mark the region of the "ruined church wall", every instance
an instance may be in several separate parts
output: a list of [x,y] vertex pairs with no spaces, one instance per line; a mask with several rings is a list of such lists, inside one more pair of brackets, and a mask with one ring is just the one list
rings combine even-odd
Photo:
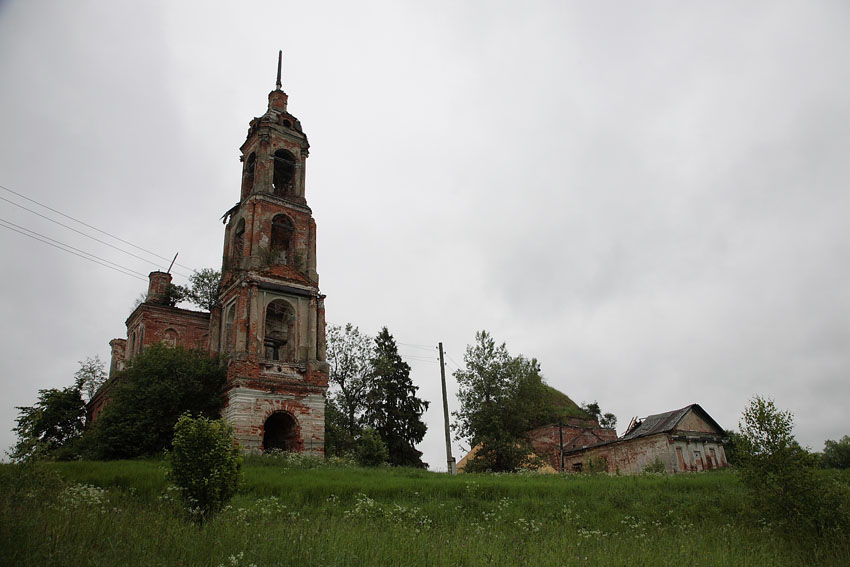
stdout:
[[565,471],[588,471],[592,460],[604,459],[607,464],[607,472],[611,473],[632,474],[640,474],[645,467],[652,464],[658,459],[664,464],[666,470],[672,471],[672,464],[670,446],[670,442],[666,434],[660,434],[622,442],[608,444],[567,455],[565,459]]
[[263,450],[264,426],[268,418],[278,411],[290,414],[297,423],[296,434],[298,441],[297,451],[320,455],[324,455],[324,424],[325,402],[324,391],[299,393],[291,391],[284,393],[274,393],[242,387],[230,389],[227,395],[227,403],[221,415],[233,426],[235,437],[241,448],[249,452],[259,452]]
[[[564,450],[568,451],[616,439],[616,430],[601,428],[595,420],[575,420],[564,424],[562,430]],[[555,471],[560,470],[560,433],[558,424],[551,424],[532,430],[527,434],[535,454],[543,459]]]

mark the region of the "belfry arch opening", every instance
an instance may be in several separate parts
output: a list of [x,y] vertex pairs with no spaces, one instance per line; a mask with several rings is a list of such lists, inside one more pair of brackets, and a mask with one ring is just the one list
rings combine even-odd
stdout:
[[292,238],[295,229],[293,221],[286,214],[280,214],[275,216],[272,220],[270,248],[271,263],[276,264],[287,264],[291,263],[291,258]]
[[235,302],[227,308],[224,320],[224,334],[222,344],[222,349],[225,353],[229,353],[233,352],[235,343]]
[[241,267],[241,260],[244,255],[245,237],[245,219],[240,219],[234,232],[232,244],[231,257],[231,265],[235,268]]
[[299,447],[298,438],[298,425],[294,417],[290,414],[286,412],[276,412],[267,418],[264,425],[263,446],[263,450],[266,452],[274,450],[283,451],[297,451]]
[[295,167],[296,161],[294,156],[288,150],[280,149],[275,152],[273,158],[274,163],[273,186],[273,193],[278,196],[285,197],[294,195],[295,181]]
[[256,155],[253,151],[248,157],[245,163],[243,178],[243,189],[242,193],[243,199],[252,189],[254,184],[256,160]]
[[265,335],[264,339],[265,355],[266,360],[289,361],[294,361],[295,349],[295,314],[293,308],[286,300],[276,299],[269,304],[266,310],[265,323]]

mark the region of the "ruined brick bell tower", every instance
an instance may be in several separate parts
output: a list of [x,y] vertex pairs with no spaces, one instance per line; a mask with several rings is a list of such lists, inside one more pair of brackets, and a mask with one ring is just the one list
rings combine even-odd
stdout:
[[211,349],[229,357],[224,417],[234,428],[236,439],[244,449],[252,451],[275,449],[324,453],[324,406],[328,380],[328,366],[325,360],[325,315],[316,266],[316,225],[305,197],[305,165],[310,145],[298,119],[287,111],[288,96],[281,88],[279,55],[277,86],[268,96],[268,111],[250,122],[247,138],[241,148],[243,168],[240,201],[223,217],[227,223],[225,231],[220,302],[212,314],[210,333]]

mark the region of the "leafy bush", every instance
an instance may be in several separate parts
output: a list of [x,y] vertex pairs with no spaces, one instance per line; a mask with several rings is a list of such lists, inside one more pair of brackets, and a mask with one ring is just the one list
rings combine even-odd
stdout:
[[378,466],[387,462],[389,455],[386,444],[375,430],[366,427],[362,432],[357,444],[356,453],[356,461],[362,466]]
[[215,513],[221,510],[236,492],[241,477],[241,457],[239,449],[234,440],[232,428],[222,420],[212,420],[205,418],[193,418],[185,413],[178,421],[174,429],[173,449],[169,456],[171,468],[169,477],[181,491],[184,502],[196,521],[203,523]]
[[584,470],[584,472],[591,474],[604,473],[608,471],[608,465],[607,461],[604,457],[598,456],[590,456],[587,460]]
[[661,457],[656,457],[654,461],[650,464],[645,466],[642,472],[645,473],[658,474],[662,474],[666,472],[666,467],[660,458]]
[[133,357],[128,368],[119,374],[109,391],[109,401],[91,430],[83,436],[85,457],[99,460],[129,458],[160,453],[171,445],[175,423],[184,412],[212,417],[219,416],[222,403],[221,391],[226,379],[226,369],[219,358],[199,350],[188,350],[181,347],[170,347],[160,343],[151,345]]
[[793,414],[779,410],[771,400],[756,396],[744,412],[739,427],[742,433],[736,440],[739,464],[738,470],[743,482],[749,489],[753,502],[753,508],[761,511],[765,520],[774,523],[787,533],[802,537],[829,537],[846,541],[850,535],[850,487],[836,479],[816,475],[814,458],[796,442],[793,433]]

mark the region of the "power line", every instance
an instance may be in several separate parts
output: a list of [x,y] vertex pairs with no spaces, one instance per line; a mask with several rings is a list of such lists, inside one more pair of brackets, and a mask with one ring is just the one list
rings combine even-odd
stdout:
[[402,355],[402,358],[419,362],[423,362],[436,364],[439,362],[435,360],[428,358],[421,358],[419,357]]
[[429,351],[429,352],[433,352],[437,347],[433,346],[420,345],[400,342],[397,341],[397,344]]
[[[117,268],[93,258],[73,251],[60,246],[38,237],[12,227],[5,224],[0,224],[0,226],[34,239],[58,249],[90,261],[126,275],[145,281],[147,281],[147,278],[139,276],[131,271],[124,271],[126,268],[121,267],[122,269]],[[0,220],[0,223],[5,223],[6,221]]]
[[[98,232],[108,236],[130,246],[163,260],[170,261],[170,258],[155,253],[117,236],[87,223],[42,203],[2,185],[0,185],[1,188],[13,194],[62,216]],[[192,268],[175,262],[175,265],[179,266],[188,270],[196,271]],[[11,201],[6,201],[19,206]],[[189,277],[182,274],[183,277]]]
[[[155,263],[148,259],[137,255],[122,249],[109,243],[94,237],[49,217],[40,213],[0,196],[0,200],[5,201],[13,205],[70,230],[76,233],[133,257],[148,263],[156,265]],[[183,277],[188,278],[189,276],[178,272],[174,272]]]
[[136,271],[106,259],[77,248],[60,241],[21,226],[4,219],[0,218],[0,222],[10,225],[18,229],[17,232],[24,231],[38,237],[52,242],[58,245],[102,261],[128,272],[135,274],[147,280],[146,274]]

